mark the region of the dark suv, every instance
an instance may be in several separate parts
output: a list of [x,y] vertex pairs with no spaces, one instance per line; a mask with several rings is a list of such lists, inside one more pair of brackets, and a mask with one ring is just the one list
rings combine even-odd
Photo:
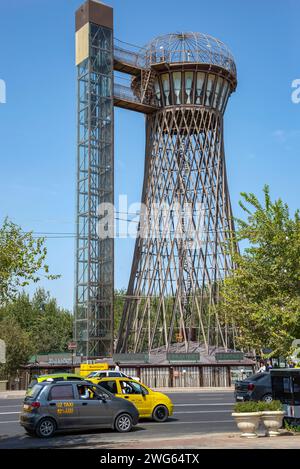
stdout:
[[106,390],[87,381],[71,381],[67,382],[62,381],[53,383],[45,382],[39,383],[34,385],[29,394],[25,398],[20,417],[20,423],[29,434],[35,434],[42,438],[50,437],[57,431],[73,429],[89,429],[105,427],[109,427],[120,432],[129,432],[138,421],[139,414],[134,404],[123,399],[116,397]]
[[236,401],[250,401],[248,400],[257,401],[261,401],[272,402],[272,394],[271,377],[269,372],[261,372],[248,377],[242,381],[237,381],[235,384],[235,397]]

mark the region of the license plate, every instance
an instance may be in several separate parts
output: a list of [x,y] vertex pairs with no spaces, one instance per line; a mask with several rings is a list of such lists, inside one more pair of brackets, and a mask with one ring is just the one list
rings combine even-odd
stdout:
[[237,396],[236,398],[238,401],[242,401],[245,399],[241,396]]

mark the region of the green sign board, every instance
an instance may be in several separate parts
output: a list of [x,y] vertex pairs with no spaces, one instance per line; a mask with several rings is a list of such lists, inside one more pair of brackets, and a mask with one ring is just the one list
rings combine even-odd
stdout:
[[216,361],[240,361],[244,360],[244,353],[242,352],[221,352],[215,354]]
[[191,362],[196,363],[200,361],[200,353],[167,353],[167,360],[170,362]]
[[127,363],[149,363],[149,354],[145,353],[121,353],[117,354],[113,354],[113,358],[114,362]]

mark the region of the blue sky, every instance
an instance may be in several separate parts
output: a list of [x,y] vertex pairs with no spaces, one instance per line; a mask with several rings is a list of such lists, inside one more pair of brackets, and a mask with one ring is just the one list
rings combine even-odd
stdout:
[[[199,0],[150,0],[109,0],[108,4],[115,8],[115,37],[134,44],[143,45],[156,36],[169,32],[196,31],[208,33],[224,41],[231,48],[237,64],[239,84],[236,93],[231,97],[225,116],[225,143],[229,185],[234,213],[239,216],[238,200],[241,191],[251,191],[259,195],[264,184],[269,183],[273,197],[282,197],[290,206],[293,211],[299,207],[300,131],[300,106],[291,102],[291,82],[300,77],[299,21],[300,15],[300,0],[215,0],[211,2]],[[7,87],[7,103],[0,106],[0,223],[6,215],[27,230],[56,233],[73,233],[75,214],[76,110],[76,71],[74,63],[74,12],[82,2],[78,0],[1,0],[0,13],[0,79],[5,80]],[[115,120],[116,197],[120,194],[128,194],[129,203],[140,201],[144,156],[144,116],[116,108]],[[59,304],[71,309],[73,303],[74,239],[47,239],[48,261],[52,272],[63,275],[60,280],[40,283],[58,299]],[[132,262],[133,240],[117,240],[116,245],[116,288],[126,287]]]

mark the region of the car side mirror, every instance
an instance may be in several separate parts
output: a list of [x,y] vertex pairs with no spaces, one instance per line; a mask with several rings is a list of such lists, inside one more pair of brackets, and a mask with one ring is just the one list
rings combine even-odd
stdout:
[[97,399],[105,403],[106,401],[106,397],[103,395],[98,395]]

